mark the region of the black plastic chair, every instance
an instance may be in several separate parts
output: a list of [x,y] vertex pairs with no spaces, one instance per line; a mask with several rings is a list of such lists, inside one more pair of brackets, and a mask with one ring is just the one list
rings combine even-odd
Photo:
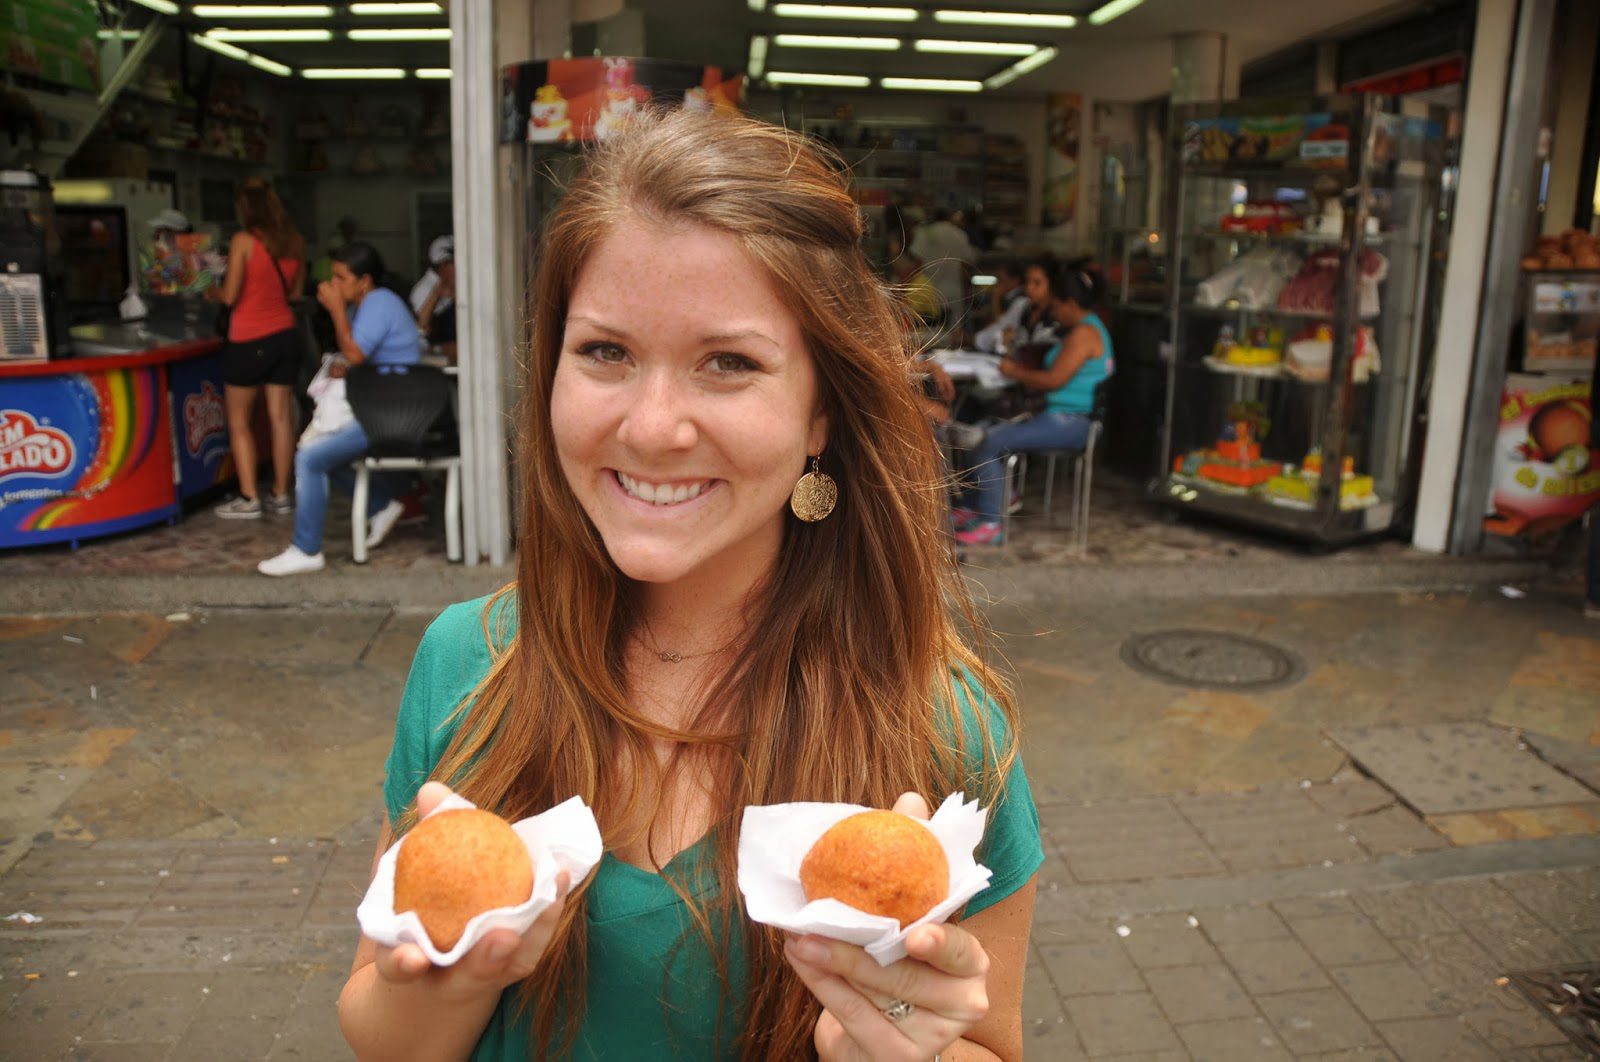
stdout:
[[454,422],[454,380],[438,367],[418,365],[375,365],[369,362],[351,368],[346,375],[346,397],[370,444],[367,455],[353,463],[357,473],[352,510],[352,549],[355,562],[367,562],[367,508],[372,471],[445,471],[447,477],[445,511],[448,560],[462,560],[460,448]]

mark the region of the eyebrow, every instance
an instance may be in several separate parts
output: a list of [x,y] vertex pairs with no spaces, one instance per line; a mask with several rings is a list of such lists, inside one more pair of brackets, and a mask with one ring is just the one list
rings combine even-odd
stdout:
[[[780,348],[780,344],[768,334],[755,329],[747,329],[735,331],[712,333],[700,337],[700,342],[707,344],[715,344],[737,342],[747,340],[756,340],[766,343],[775,348]],[[632,336],[626,331],[583,314],[569,314],[567,320],[569,325],[579,324],[622,339],[631,340]]]

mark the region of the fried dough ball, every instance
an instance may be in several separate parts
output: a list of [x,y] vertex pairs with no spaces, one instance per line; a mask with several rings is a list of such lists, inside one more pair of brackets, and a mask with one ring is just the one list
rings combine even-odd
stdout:
[[487,910],[518,905],[530,899],[533,885],[533,865],[525,845],[505,819],[481,809],[451,809],[427,816],[405,836],[397,857],[394,886],[394,911],[415,911],[433,945],[447,952],[460,940],[468,920]]
[[832,898],[864,912],[897,919],[903,927],[919,919],[947,895],[949,887],[948,861],[938,840],[924,823],[893,811],[872,810],[849,816],[826,831],[806,854],[800,869],[800,879],[807,901]]

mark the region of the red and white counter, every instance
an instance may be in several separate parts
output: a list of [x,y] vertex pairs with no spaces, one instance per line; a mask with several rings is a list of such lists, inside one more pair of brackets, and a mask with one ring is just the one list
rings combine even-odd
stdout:
[[170,338],[133,325],[94,326],[92,341],[78,343],[79,349],[136,350],[30,363],[0,364],[0,549],[83,540],[176,519],[185,500],[230,478],[233,473],[226,424],[219,339],[202,337]]

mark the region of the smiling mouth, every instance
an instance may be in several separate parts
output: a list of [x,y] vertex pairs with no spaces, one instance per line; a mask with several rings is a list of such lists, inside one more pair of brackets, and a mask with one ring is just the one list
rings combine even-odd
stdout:
[[713,484],[715,480],[704,480],[691,483],[659,484],[633,478],[619,471],[614,471],[615,478],[629,496],[653,505],[662,506],[680,504],[696,498]]

